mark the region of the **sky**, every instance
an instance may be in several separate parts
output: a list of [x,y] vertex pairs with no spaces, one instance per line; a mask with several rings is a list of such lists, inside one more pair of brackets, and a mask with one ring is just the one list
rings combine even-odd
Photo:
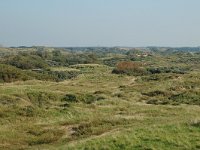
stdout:
[[189,46],[200,46],[200,0],[0,0],[0,44],[7,46],[31,46],[35,45],[40,46],[56,46],[60,47],[65,46],[123,46],[132,47],[155,46],[170,46],[174,47]]

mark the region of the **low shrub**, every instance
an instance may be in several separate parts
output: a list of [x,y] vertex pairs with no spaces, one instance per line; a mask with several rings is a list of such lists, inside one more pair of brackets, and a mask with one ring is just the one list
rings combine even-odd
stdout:
[[9,65],[1,64],[0,65],[0,82],[7,82],[22,81],[20,80],[24,81],[27,80],[32,79],[32,77],[28,75],[20,69],[17,68]]
[[156,68],[147,68],[147,71],[152,74],[169,73],[184,74],[190,69],[188,68],[174,67],[158,67]]
[[180,94],[175,94],[170,97],[169,96],[169,100],[180,104],[182,103],[183,104],[200,105],[200,92],[190,91],[186,91],[188,92],[178,93]]
[[48,73],[47,71],[48,75],[53,76],[51,77],[55,78],[56,81],[63,81],[64,80],[76,78],[80,73],[81,72],[75,71],[48,71]]
[[133,75],[137,76],[142,75],[146,75],[147,73],[145,67],[144,69],[140,63],[125,61],[123,62],[121,62],[117,64],[116,68],[113,69],[112,73],[116,74],[120,74]]
[[86,94],[81,95],[79,97],[80,101],[87,104],[91,104],[95,102],[100,100],[104,100],[106,98],[104,96],[100,95]]
[[62,99],[62,101],[69,102],[78,102],[76,95],[70,94],[66,94]]

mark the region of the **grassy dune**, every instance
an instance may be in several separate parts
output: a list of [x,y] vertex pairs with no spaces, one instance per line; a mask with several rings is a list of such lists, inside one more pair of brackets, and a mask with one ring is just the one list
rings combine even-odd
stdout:
[[[34,80],[0,84],[0,122],[1,126],[0,131],[0,149],[82,149],[150,149],[154,150],[159,149],[200,149],[200,112],[199,103],[195,101],[199,93],[200,83],[198,72],[193,72],[177,76],[166,74],[150,77],[152,76],[137,77],[111,74],[112,68],[104,66],[94,65],[91,67],[87,65],[76,66],[77,68],[84,72],[74,79],[61,82],[38,81]],[[180,101],[179,96],[173,96],[178,94],[182,96]],[[185,91],[192,90],[192,94]],[[155,77],[158,80],[150,80]]]

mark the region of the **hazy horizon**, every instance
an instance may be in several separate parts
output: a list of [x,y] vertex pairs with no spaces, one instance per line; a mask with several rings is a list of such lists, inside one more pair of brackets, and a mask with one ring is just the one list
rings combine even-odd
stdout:
[[199,16],[200,12],[199,8],[200,4],[200,0],[170,0],[166,1],[160,0],[88,0],[81,1],[75,0],[36,0],[32,1],[22,0],[15,1],[7,0],[2,0],[0,3],[0,17],[1,21],[0,26],[0,45],[7,46],[31,46],[35,45],[59,47],[112,47],[116,46],[127,47],[145,47],[149,46],[168,47],[193,47],[200,46],[200,20]]

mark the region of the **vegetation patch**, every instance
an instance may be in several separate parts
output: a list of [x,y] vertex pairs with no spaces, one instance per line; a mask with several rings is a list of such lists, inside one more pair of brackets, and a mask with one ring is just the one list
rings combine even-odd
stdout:
[[44,69],[48,67],[48,64],[40,57],[36,55],[31,55],[26,53],[22,53],[16,56],[10,56],[7,58],[6,59],[5,63],[6,63],[21,69],[33,69],[42,68]]
[[51,106],[51,102],[54,102],[59,100],[59,96],[55,94],[51,93],[44,92],[40,91],[31,91],[33,92],[28,92],[27,94],[28,98],[33,105],[38,107],[42,107],[49,108],[47,107]]
[[199,105],[200,105],[200,92],[191,91],[189,92],[185,92],[178,94],[172,95],[170,98],[169,96],[169,100],[173,101],[173,102],[181,104],[180,103],[186,104]]
[[56,81],[64,81],[64,80],[76,78],[80,73],[81,72],[75,71],[48,71],[48,74],[54,77]]
[[118,63],[115,69],[113,69],[112,73],[119,74],[134,75],[138,76],[141,75],[145,75],[147,72],[146,71],[142,66],[142,64],[133,62],[123,61],[125,62],[122,62]]
[[0,65],[0,82],[10,82],[19,81],[23,81],[28,80],[33,78],[31,77],[21,70],[15,67],[9,65],[1,64]]
[[193,120],[195,121],[191,121],[190,124],[191,126],[200,128],[200,120]]
[[19,100],[19,99],[13,96],[4,95],[0,95],[0,105],[9,106],[13,106],[17,105],[17,104]]
[[52,129],[47,129],[38,128],[34,129],[30,129],[29,131],[26,132],[32,136],[30,139],[30,140],[27,141],[30,146],[37,145],[48,144],[57,142],[62,136],[63,135],[63,131],[62,130]]
[[147,68],[147,71],[151,73],[152,74],[167,73],[173,73],[180,74],[184,74],[190,69],[188,68],[174,67],[160,67],[156,68]]

